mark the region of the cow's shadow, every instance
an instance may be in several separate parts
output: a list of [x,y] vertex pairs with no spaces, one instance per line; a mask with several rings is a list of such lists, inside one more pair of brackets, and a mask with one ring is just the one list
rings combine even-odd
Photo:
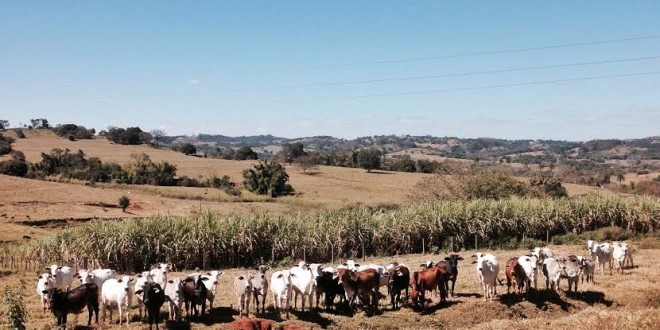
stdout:
[[412,307],[413,311],[418,313],[421,315],[430,315],[441,309],[448,308],[454,305],[459,304],[464,302],[457,300],[448,300],[444,302],[439,302],[437,303],[429,302],[428,301],[422,306],[417,305]]
[[316,310],[312,309],[313,310],[307,310],[304,312],[296,310],[292,310],[290,313],[295,316],[299,320],[316,324],[323,328],[326,328],[333,324],[333,321],[327,318],[322,315]]
[[515,305],[525,300],[535,305],[538,309],[547,310],[550,303],[559,306],[563,311],[567,311],[575,305],[561,298],[561,297],[556,291],[548,290],[542,290],[530,289],[529,293],[523,294],[525,293],[517,294],[519,293],[504,294],[500,296],[500,302],[510,308]]
[[610,308],[613,304],[613,301],[605,299],[605,295],[603,292],[595,291],[579,291],[577,292],[565,292],[566,296],[572,299],[582,301],[592,306],[596,304],[602,304]]
[[213,309],[207,310],[207,314],[202,318],[196,319],[206,325],[218,324],[223,323],[229,323],[234,321],[234,316],[239,314],[237,310],[229,307],[214,307]]

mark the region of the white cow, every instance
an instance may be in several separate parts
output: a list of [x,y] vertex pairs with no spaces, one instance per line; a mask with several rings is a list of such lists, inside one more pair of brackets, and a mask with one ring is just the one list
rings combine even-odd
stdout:
[[497,277],[499,273],[499,263],[496,257],[491,254],[486,254],[478,253],[472,257],[476,257],[476,261],[472,262],[476,264],[476,270],[484,291],[484,299],[486,300],[490,299],[492,301],[496,293]]
[[[167,302],[168,302],[168,316],[169,320],[181,320],[181,314],[182,306],[184,301],[183,296],[183,284],[179,278],[173,278],[168,280],[168,284],[167,289],[164,290]],[[209,281],[204,281],[205,284]]]
[[306,298],[309,298],[309,302],[310,308],[312,307],[313,277],[312,272],[308,265],[304,261],[300,261],[298,265],[292,267],[289,271],[289,276],[290,280],[291,288],[295,295],[294,298],[294,308],[297,307],[297,299],[298,295],[301,295],[302,303],[302,311],[305,312],[305,304]]
[[592,259],[598,260],[598,265],[601,270],[601,275],[604,275],[605,264],[609,264],[610,269],[610,273],[612,276],[612,248],[609,243],[604,243],[598,244],[597,242],[589,240],[592,243],[587,245],[591,245],[591,255]]
[[552,289],[554,291],[559,291],[559,285],[561,274],[561,267],[557,260],[551,257],[546,257],[543,262],[543,273],[546,280],[546,290]]
[[[138,292],[136,291],[142,290],[145,285],[150,282],[154,282],[152,276],[149,271],[145,271],[135,277],[137,277],[135,281],[134,290],[133,292]],[[144,310],[146,314],[146,307],[143,300],[144,296],[137,294],[136,297],[140,320]]]
[[64,291],[68,291],[73,281],[75,274],[72,269],[68,266],[59,266],[54,264],[47,268],[51,273],[51,275],[54,279],[56,289],[57,288]]
[[579,262],[581,266],[581,280],[583,284],[586,277],[588,283],[590,281],[594,283],[594,276],[596,264],[594,260],[585,258],[586,257],[581,256],[577,256]]
[[110,310],[109,322],[112,323],[112,312],[116,305],[119,315],[119,325],[121,325],[124,311],[126,316],[126,323],[128,324],[130,317],[130,308],[131,308],[133,292],[130,285],[133,279],[128,276],[123,276],[119,279],[109,279],[103,283],[102,294],[103,315],[103,319],[106,320],[106,311]]
[[205,273],[207,274],[196,273],[192,273],[187,276],[195,278],[195,282],[197,280],[197,276],[204,275],[204,277],[208,277],[209,280],[202,281],[207,289],[207,299],[209,302],[209,309],[212,309],[215,296],[217,295],[217,287],[218,281],[220,276],[224,274],[224,271],[215,270],[212,270]]
[[150,271],[151,276],[152,274],[153,280],[154,282],[160,285],[163,290],[166,289],[167,283],[168,285],[167,278],[167,274],[171,269],[172,268],[171,264],[164,263],[160,263],[158,268],[155,268]]
[[630,265],[630,267],[634,267],[633,259],[632,254],[632,247],[627,243],[623,242],[621,243],[626,252],[625,263],[626,265]]
[[390,277],[389,273],[385,267],[374,264],[369,264],[367,265],[359,266],[356,271],[362,271],[368,269],[372,269],[377,271],[379,275],[380,283],[379,282],[379,287],[383,287],[383,286],[387,287],[389,282]]
[[48,296],[48,293],[43,293],[55,286],[51,274],[47,273],[44,273],[39,276],[36,289],[39,296],[44,314],[50,307]]
[[291,289],[290,278],[289,270],[275,271],[271,276],[270,285],[270,290],[272,294],[273,298],[273,306],[277,311],[279,316],[282,310],[282,303],[284,303],[286,311],[287,319],[289,318],[289,309]]
[[628,244],[619,242],[615,242],[617,243],[613,243],[613,252],[612,254],[614,262],[617,272],[621,271],[622,275],[624,272],[624,268],[626,256],[627,252],[629,248]]
[[525,273],[525,293],[529,293],[529,288],[530,290],[531,283],[535,283],[535,290],[536,288],[536,283],[537,261],[535,256],[522,256],[518,258],[518,263],[523,269]]
[[433,268],[432,267],[436,264],[432,261],[427,261],[424,263],[420,264],[420,267],[423,269]]
[[354,270],[361,265],[357,264],[352,260],[347,260],[346,262],[341,265],[343,266],[350,270]]
[[265,265],[261,265],[254,271],[249,272],[252,278],[252,299],[254,300],[255,310],[255,315],[259,313],[259,307],[260,303],[259,298],[262,297],[261,304],[261,312],[265,314],[265,305],[268,288],[269,283],[265,273],[271,268]]
[[577,293],[578,281],[581,274],[581,266],[578,259],[576,255],[570,255],[567,257],[561,257],[556,259],[565,274],[567,278],[568,282],[568,291],[571,291],[572,287]]
[[86,269],[82,269],[78,271],[78,277],[81,281],[81,284],[92,283],[96,284],[100,291],[100,295],[102,295],[102,289],[103,285],[107,280],[111,279],[115,279],[117,275],[115,270],[107,269],[96,269],[91,271]]
[[[314,292],[316,296],[316,308],[318,308],[319,304],[320,297],[322,293],[321,288],[318,287],[317,279],[322,273],[323,264],[317,263],[313,263],[309,265],[309,267],[312,272],[313,286],[312,292]],[[313,305],[313,300],[309,303]]]
[[252,296],[252,282],[251,284],[252,277],[248,272],[247,274],[236,276],[234,283],[234,293],[238,301],[239,314],[242,318],[244,310],[246,317],[249,317],[249,307]]

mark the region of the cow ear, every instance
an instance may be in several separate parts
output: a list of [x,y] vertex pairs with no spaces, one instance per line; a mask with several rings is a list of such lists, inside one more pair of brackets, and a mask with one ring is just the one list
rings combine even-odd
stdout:
[[[346,266],[347,266],[349,265],[345,262],[341,265]],[[47,269],[48,269],[48,268],[47,267]]]
[[239,276],[238,278],[239,280],[243,280],[246,278],[243,276]]
[[471,264],[475,264],[478,262],[475,260],[471,262],[473,263]]
[[209,272],[207,272],[206,275],[210,276],[213,275]]
[[284,274],[280,274],[282,273],[278,274],[277,278],[281,278],[285,275]]
[[143,292],[143,290],[141,289],[136,291],[135,290],[135,294],[142,294]]
[[63,266],[60,266],[56,269],[61,270]]
[[210,279],[207,277],[201,277],[202,282],[203,281],[206,281]]
[[157,288],[154,288],[154,293],[158,293],[161,291]]
[[448,261],[452,259],[450,257],[446,257],[445,256],[444,260]]
[[356,267],[360,267],[360,264],[355,263],[354,266]]
[[48,290],[43,290],[41,291],[43,294],[47,294],[48,292]]
[[464,260],[464,258],[459,256],[457,260]]
[[169,282],[167,283],[173,283],[175,282],[171,279],[167,281]]
[[219,276],[224,274],[224,271],[222,271],[218,273],[218,277]]
[[477,258],[477,256],[475,255],[473,255],[470,257]]
[[123,279],[117,279],[118,284],[119,283],[122,283],[123,281]]

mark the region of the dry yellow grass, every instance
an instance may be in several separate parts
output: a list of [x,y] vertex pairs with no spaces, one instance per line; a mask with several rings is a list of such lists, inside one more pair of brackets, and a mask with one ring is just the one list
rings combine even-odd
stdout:
[[[637,250],[635,254],[636,268],[626,270],[625,274],[604,275],[596,274],[596,284],[580,284],[578,293],[566,293],[567,284],[564,278],[560,284],[561,292],[555,295],[543,291],[532,293],[529,301],[516,295],[506,295],[506,287],[498,287],[498,300],[486,303],[480,296],[481,290],[469,257],[474,251],[464,251],[460,254],[468,259],[459,263],[459,279],[456,285],[457,298],[450,298],[448,305],[436,307],[437,298],[428,304],[425,312],[414,311],[406,307],[396,311],[390,310],[389,299],[382,299],[379,304],[380,312],[373,316],[368,316],[361,310],[353,317],[338,314],[313,311],[304,313],[295,310],[287,323],[307,328],[352,329],[436,329],[440,328],[519,329],[529,328],[542,329],[655,329],[660,321],[660,288],[656,285],[660,277],[660,269],[656,266],[660,261],[660,250]],[[227,269],[221,279],[213,310],[205,323],[191,323],[191,329],[226,329],[229,322],[238,317],[235,310],[236,300],[233,296],[232,285],[234,277],[246,270],[242,269]],[[54,329],[54,316],[41,312],[34,286],[37,278],[33,272],[1,272],[0,287],[7,285],[16,287],[20,278],[28,279],[28,287],[25,293],[29,317],[28,329]],[[413,269],[426,260],[439,260],[445,255],[408,255],[390,258],[370,258],[363,262],[385,264],[395,260],[406,263]],[[585,252],[584,246],[550,246],[559,255]],[[493,251],[501,263],[511,257],[520,255],[526,251]],[[267,314],[260,317],[277,319],[271,308],[272,298],[269,292],[267,300]],[[134,317],[128,329],[147,329]],[[99,329],[120,329],[117,325],[102,324]],[[86,312],[78,316],[77,325],[86,322]],[[184,324],[170,324],[170,328],[186,328]],[[173,276],[182,277],[189,272],[176,272]],[[545,284],[541,277],[538,288],[544,288]],[[0,317],[0,325],[5,324],[5,317]],[[69,324],[73,324],[74,317],[70,317]]]

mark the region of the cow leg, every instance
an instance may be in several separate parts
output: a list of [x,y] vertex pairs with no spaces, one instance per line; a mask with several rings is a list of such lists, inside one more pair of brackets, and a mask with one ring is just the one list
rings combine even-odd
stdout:
[[302,293],[301,295],[302,307],[302,311],[304,314],[305,310],[305,300],[306,294]]

